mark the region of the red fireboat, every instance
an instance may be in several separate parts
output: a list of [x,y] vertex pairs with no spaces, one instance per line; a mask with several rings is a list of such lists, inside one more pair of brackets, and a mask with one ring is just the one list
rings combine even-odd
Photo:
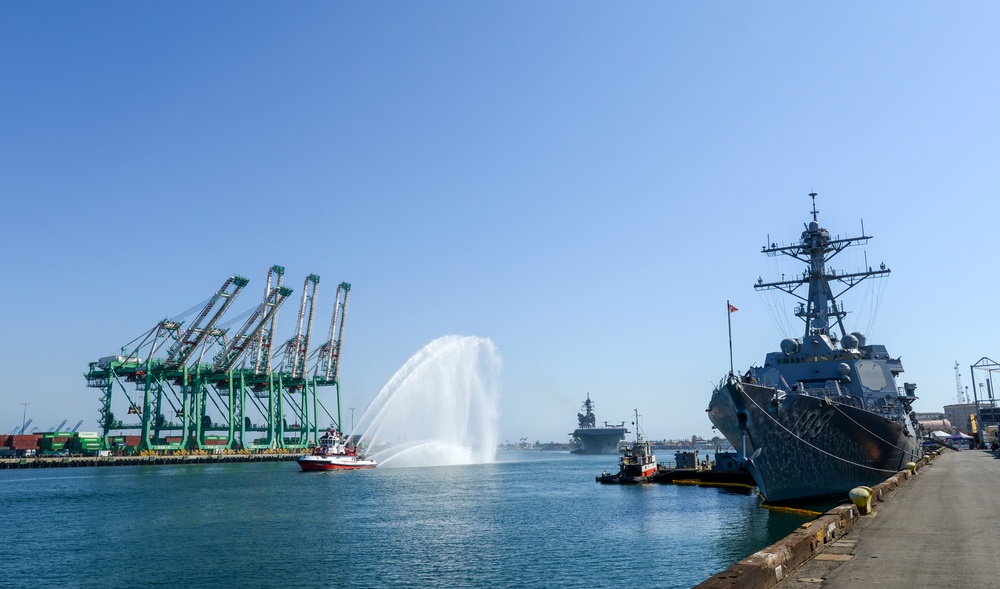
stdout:
[[311,454],[301,456],[297,461],[303,471],[365,469],[377,467],[377,462],[358,455],[356,445],[348,444],[338,430],[330,428],[320,439],[318,445]]

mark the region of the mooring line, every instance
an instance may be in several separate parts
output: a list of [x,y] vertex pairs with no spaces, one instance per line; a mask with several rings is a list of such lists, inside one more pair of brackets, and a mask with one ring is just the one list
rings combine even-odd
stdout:
[[793,437],[806,445],[823,454],[845,463],[862,468],[879,472],[888,473],[894,473],[898,470],[891,470],[883,469],[857,463],[833,454],[822,449],[810,443],[793,432],[758,404],[743,388],[738,382],[736,386],[742,394],[754,404],[756,408],[777,424],[781,428],[787,432]]

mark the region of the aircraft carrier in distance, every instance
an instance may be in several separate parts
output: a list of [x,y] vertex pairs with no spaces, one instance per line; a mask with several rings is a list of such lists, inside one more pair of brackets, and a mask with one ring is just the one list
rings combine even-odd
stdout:
[[578,454],[614,454],[618,453],[620,443],[628,432],[624,422],[616,425],[605,423],[603,427],[596,427],[596,420],[593,410],[593,403],[588,394],[583,406],[584,413],[578,413],[578,428],[571,434],[575,446],[571,453]]

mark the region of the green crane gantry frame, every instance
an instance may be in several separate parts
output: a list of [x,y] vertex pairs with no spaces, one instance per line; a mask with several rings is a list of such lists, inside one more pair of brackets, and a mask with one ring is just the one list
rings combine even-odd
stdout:
[[[303,449],[315,444],[320,436],[320,409],[341,430],[339,366],[350,284],[345,282],[338,285],[328,340],[310,354],[312,323],[320,278],[314,273],[306,277],[295,335],[276,350],[274,344],[278,311],[293,290],[282,285],[284,267],[274,266],[269,270],[262,302],[250,312],[239,330],[232,333],[219,322],[249,281],[241,276],[231,276],[205,304],[186,330],[181,319],[165,319],[124,347],[118,355],[104,357],[89,364],[86,386],[102,390],[99,425],[106,450],[116,446],[111,431],[138,431],[136,449],[153,451]],[[320,402],[318,390],[330,386],[336,390],[336,417]],[[113,410],[123,405],[127,408],[125,419],[116,418]],[[258,416],[264,423],[254,423]]]

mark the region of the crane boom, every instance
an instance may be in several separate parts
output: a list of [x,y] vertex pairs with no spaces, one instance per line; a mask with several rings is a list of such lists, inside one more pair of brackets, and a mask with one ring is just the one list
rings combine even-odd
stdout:
[[328,340],[320,347],[314,374],[318,375],[322,373],[323,381],[336,381],[339,373],[339,361],[348,299],[351,285],[343,281],[337,288],[335,303],[330,326]]
[[316,299],[320,277],[311,273],[305,280],[299,312],[295,336],[286,343],[285,354],[282,371],[290,374],[292,378],[300,378],[304,376],[306,368]]
[[[221,288],[210,300],[182,336],[170,349],[165,364],[171,366],[179,366],[185,364],[190,358],[195,349],[201,344],[241,291],[249,281],[244,277],[236,275],[226,280]],[[216,311],[206,325],[201,325],[221,299],[223,303]]]
[[286,287],[275,287],[251,315],[240,330],[228,343],[224,349],[214,357],[213,370],[220,372],[228,372],[250,345],[259,335],[264,326],[277,311],[281,305],[293,291]]
[[344,299],[342,309],[340,315],[340,321],[338,329],[338,333],[334,348],[335,362],[333,369],[332,380],[338,381],[343,339],[345,327],[348,302],[351,285],[345,282],[340,285],[344,288]]
[[[252,367],[253,373],[258,375],[270,373],[272,357],[272,343],[276,328],[277,312],[273,312],[268,327],[260,331],[251,349]],[[281,287],[285,268],[275,264],[268,272],[264,293],[265,300],[272,289],[272,281],[276,281],[274,286]]]

